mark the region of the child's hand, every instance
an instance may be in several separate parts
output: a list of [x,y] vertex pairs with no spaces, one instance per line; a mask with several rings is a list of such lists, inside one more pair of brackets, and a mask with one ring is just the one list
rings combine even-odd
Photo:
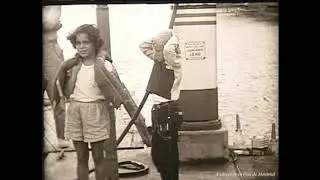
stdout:
[[100,56],[101,57],[97,57],[97,60],[104,61],[105,61],[105,58]]
[[105,61],[105,68],[110,72],[114,71],[113,70],[113,66],[111,62],[107,61]]
[[107,52],[103,50],[100,50],[97,55],[97,59],[100,60],[105,61],[107,56]]

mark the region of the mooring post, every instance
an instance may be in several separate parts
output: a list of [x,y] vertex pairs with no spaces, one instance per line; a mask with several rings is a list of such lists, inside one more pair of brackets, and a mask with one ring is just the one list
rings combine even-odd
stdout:
[[[119,179],[118,168],[118,158],[117,154],[116,137],[116,120],[115,111],[113,106],[108,107],[110,119],[110,137],[106,140],[105,147],[106,157],[104,161],[106,173],[106,179],[111,180],[117,180]],[[104,44],[102,48],[103,50],[107,51],[108,55],[111,57],[110,31],[109,24],[109,10],[108,5],[97,5],[96,11],[97,21],[97,25],[100,31],[101,31],[101,35],[104,41]]]

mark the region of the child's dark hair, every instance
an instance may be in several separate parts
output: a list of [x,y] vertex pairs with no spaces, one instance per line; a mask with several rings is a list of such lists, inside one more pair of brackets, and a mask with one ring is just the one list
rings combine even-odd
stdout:
[[94,25],[92,24],[84,24],[75,29],[72,33],[67,36],[67,40],[69,40],[74,48],[76,48],[76,38],[78,34],[83,33],[87,34],[88,36],[89,41],[92,43],[95,48],[95,53],[99,53],[98,52],[103,45],[104,43],[101,37],[99,29]]

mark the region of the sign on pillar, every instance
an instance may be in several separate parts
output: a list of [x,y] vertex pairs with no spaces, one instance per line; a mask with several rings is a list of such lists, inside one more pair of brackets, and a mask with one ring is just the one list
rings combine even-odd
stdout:
[[181,89],[179,103],[184,113],[184,122],[180,130],[212,130],[221,128],[221,122],[218,113],[218,99],[217,76],[217,52],[216,19],[215,4],[178,4],[174,22],[174,29],[179,39],[182,53],[182,63],[183,77],[180,85]]

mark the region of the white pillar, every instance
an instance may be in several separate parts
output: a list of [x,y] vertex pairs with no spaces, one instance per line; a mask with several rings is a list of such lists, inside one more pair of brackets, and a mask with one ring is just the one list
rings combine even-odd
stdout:
[[218,98],[217,75],[217,38],[216,4],[178,4],[174,22],[174,28],[177,36],[179,37],[182,54],[182,65],[183,75],[181,83],[181,89],[179,103],[183,112],[183,123],[179,132],[179,139],[178,143],[179,149],[179,157],[180,161],[184,161],[218,159],[227,159],[229,155],[228,150],[228,135],[227,130],[223,128],[218,114]]
[[217,129],[221,128],[221,123],[218,114],[218,99],[217,76],[217,52],[216,21],[215,4],[209,4],[193,5],[180,4],[177,8],[177,13],[175,17],[174,26],[175,31],[180,40],[183,61],[182,62],[183,76],[181,84],[180,104],[184,113],[184,123],[182,126],[182,130],[194,130]]

